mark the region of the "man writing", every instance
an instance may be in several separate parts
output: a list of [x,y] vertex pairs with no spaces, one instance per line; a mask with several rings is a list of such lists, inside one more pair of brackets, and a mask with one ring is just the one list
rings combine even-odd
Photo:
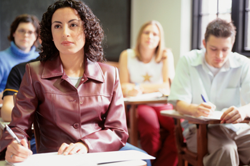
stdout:
[[[231,166],[239,165],[239,163],[250,164],[250,128],[248,124],[235,124],[240,122],[250,115],[250,60],[240,54],[231,52],[235,38],[236,31],[233,24],[220,19],[216,19],[208,24],[203,42],[205,49],[201,50],[193,50],[181,58],[177,66],[176,75],[172,84],[169,100],[175,107],[178,112],[198,117],[201,116],[209,116],[215,110],[223,111],[221,118],[221,124],[208,125],[208,153],[203,160],[204,165],[224,165]],[[184,128],[184,136],[186,140],[188,148],[193,152],[197,152],[196,135],[196,125],[188,124],[186,120],[182,125]],[[241,100],[246,104],[242,107]],[[201,95],[203,95],[206,102],[202,99]]]

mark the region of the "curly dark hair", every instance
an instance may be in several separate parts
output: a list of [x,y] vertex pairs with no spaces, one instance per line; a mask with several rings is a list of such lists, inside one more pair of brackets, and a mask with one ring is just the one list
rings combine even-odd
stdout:
[[104,33],[99,20],[93,13],[89,7],[84,3],[80,1],[76,0],[60,0],[49,6],[47,10],[43,15],[41,23],[41,30],[40,37],[42,41],[42,46],[40,55],[41,57],[41,61],[44,61],[51,60],[59,56],[59,52],[54,43],[52,40],[51,24],[52,24],[51,20],[54,13],[57,9],[66,7],[70,7],[76,10],[78,13],[80,17],[83,22],[84,28],[85,38],[84,53],[87,58],[92,61],[102,62],[105,60],[103,51],[102,42],[104,37]]
[[23,14],[18,16],[17,16],[13,22],[12,23],[10,29],[10,33],[8,37],[9,41],[14,41],[14,39],[13,35],[15,32],[17,28],[20,23],[32,23],[35,28],[35,31],[37,35],[37,39],[38,39],[40,31],[40,27],[38,18],[35,16],[33,15]]

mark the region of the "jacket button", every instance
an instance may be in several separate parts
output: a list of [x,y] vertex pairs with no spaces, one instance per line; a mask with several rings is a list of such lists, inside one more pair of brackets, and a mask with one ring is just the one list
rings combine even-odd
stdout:
[[80,104],[83,104],[83,101],[80,101]]
[[79,123],[75,123],[74,125],[73,123],[73,127],[76,129],[80,128],[79,127]]

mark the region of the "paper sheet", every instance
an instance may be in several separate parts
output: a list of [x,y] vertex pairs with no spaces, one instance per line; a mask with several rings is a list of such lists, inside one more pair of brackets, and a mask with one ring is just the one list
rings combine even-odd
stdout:
[[[15,166],[58,166],[83,166],[83,164],[87,166],[96,166],[96,162],[95,164],[94,162],[89,160],[86,156],[77,154],[73,155],[66,155],[68,156],[61,155],[57,155],[57,152],[52,152],[54,153],[49,153],[35,154],[29,157],[28,159],[21,163],[16,163],[12,165]],[[85,158],[85,162],[84,160]]]
[[123,151],[116,151],[108,152],[92,153],[84,154],[66,155],[68,156],[61,155],[57,155],[57,152],[49,153],[33,154],[35,155],[30,156],[28,159],[21,163],[16,163],[12,165],[16,166],[54,166],[58,165],[63,166],[94,166],[101,165],[105,163],[109,163],[121,161],[139,160],[146,159],[154,159],[154,157],[144,153],[138,151],[132,150],[127,150]]
[[205,120],[212,120],[210,119],[214,120],[212,119],[216,120],[220,120],[221,117],[223,113],[223,111],[219,111],[215,110],[209,117],[206,117],[202,116],[197,118]]
[[136,101],[145,100],[156,99],[161,97],[164,95],[160,92],[155,92],[151,93],[141,94],[134,97],[130,97],[124,98],[124,101]]

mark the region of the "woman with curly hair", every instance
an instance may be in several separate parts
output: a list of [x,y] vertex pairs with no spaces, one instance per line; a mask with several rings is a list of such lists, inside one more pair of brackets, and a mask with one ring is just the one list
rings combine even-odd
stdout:
[[1,157],[5,157],[6,161],[14,163],[23,161],[33,153],[27,147],[27,142],[32,132],[31,127],[34,120],[39,128],[34,130],[39,133],[40,137],[37,148],[37,153],[46,152],[52,152],[56,151],[60,154],[68,155],[76,153],[87,153],[94,152],[113,151],[121,149],[126,143],[128,137],[122,92],[119,81],[118,72],[116,68],[100,63],[104,60],[103,53],[102,42],[104,34],[99,21],[89,8],[83,2],[74,0],[65,0],[56,2],[48,8],[47,12],[43,15],[41,23],[41,36],[42,44],[41,61],[30,63],[26,65],[26,70],[16,100],[15,106],[12,113],[12,121],[9,125],[21,140],[22,146],[12,139],[8,133],[4,131],[0,143]]

